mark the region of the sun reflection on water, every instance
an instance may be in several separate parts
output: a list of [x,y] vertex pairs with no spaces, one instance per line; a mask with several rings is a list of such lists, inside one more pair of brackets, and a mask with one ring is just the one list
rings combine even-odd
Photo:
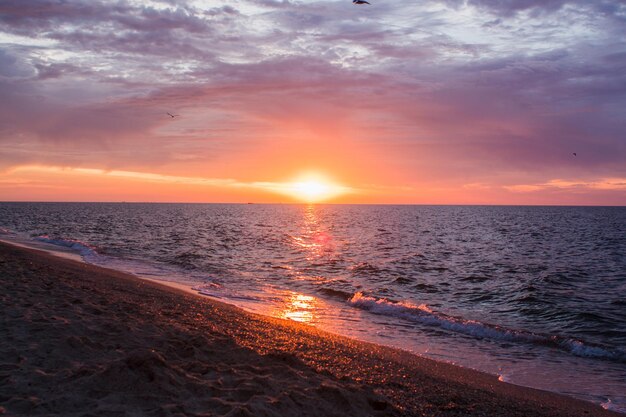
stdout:
[[315,323],[318,315],[317,312],[322,306],[320,300],[315,297],[293,292],[289,296],[285,298],[284,303],[274,315],[278,317],[304,323],[311,324]]
[[[310,204],[303,207],[299,233],[292,237],[293,244],[301,256],[298,263],[292,269],[292,279],[317,282],[329,279],[324,274],[312,273],[311,268],[318,267],[324,263],[327,258],[332,258],[335,249],[332,234],[328,231],[320,212],[324,209],[316,205]],[[270,315],[303,323],[314,325],[318,323],[321,318],[326,317],[329,305],[317,297],[293,291],[286,291],[280,295],[280,302],[276,305]]]
[[333,251],[333,236],[324,228],[318,211],[320,207],[313,205],[309,205],[304,208],[303,215],[302,231],[300,235],[293,238],[295,244],[301,248],[305,249],[307,253],[306,260],[311,261],[317,258],[327,255]]

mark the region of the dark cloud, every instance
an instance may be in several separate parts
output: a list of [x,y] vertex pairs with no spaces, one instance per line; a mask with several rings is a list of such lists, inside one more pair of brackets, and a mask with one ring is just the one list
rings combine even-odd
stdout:
[[544,12],[552,12],[559,9],[569,2],[569,0],[469,0],[469,4],[474,5],[492,10],[502,14],[508,15],[521,10],[535,9]]
[[34,75],[34,69],[18,55],[13,54],[9,51],[0,49],[0,77],[11,78],[25,78]]
[[53,31],[63,24],[88,25],[107,23],[115,25],[109,29],[156,30],[164,30],[183,29],[190,32],[203,32],[207,29],[206,22],[195,15],[193,10],[182,7],[172,9],[158,10],[152,7],[139,7],[123,1],[115,2],[104,2],[80,0],[67,1],[63,0],[34,0],[26,2],[18,0],[4,0],[0,11],[0,22],[23,33],[26,30]]
[[206,18],[196,10],[186,7],[158,10],[153,7],[143,6],[134,6],[126,2],[105,3],[92,1],[82,1],[40,0],[25,2],[14,0],[7,0],[0,9],[0,21],[6,30],[19,35],[28,36],[35,34],[62,42],[65,48],[73,47],[98,53],[107,52],[125,52],[134,54],[172,56],[177,58],[206,57],[202,50],[189,43],[187,36],[208,36],[213,32],[217,17],[233,15],[234,11],[231,7],[210,9],[210,17]]
[[51,63],[53,64],[35,64],[35,68],[37,69],[37,78],[40,80],[45,80],[59,78],[66,75],[73,74],[80,71],[77,67],[71,64],[67,64],[63,63],[59,64]]
[[624,14],[625,10],[624,3],[619,0],[597,0],[593,1],[583,0],[446,0],[445,3],[453,7],[460,7],[465,4],[478,7],[485,11],[506,17],[510,17],[521,11],[530,11],[536,17],[542,14],[556,12],[567,6],[589,9],[606,16],[610,16],[621,20],[625,18]]
[[[6,146],[19,142],[19,158],[7,151],[1,156],[6,164],[25,160],[29,143],[33,145],[30,160],[87,159],[121,167],[137,163],[136,149],[146,148],[145,164],[180,159],[186,148],[202,159],[216,153],[235,153],[251,143],[267,140],[259,131],[283,125],[322,137],[336,135],[397,152],[407,170],[416,169],[412,161],[426,153],[437,174],[467,176],[466,166],[475,161],[493,176],[512,170],[548,175],[571,169],[563,158],[574,149],[588,156],[584,175],[606,174],[625,175],[626,105],[626,44],[618,21],[626,16],[623,2],[563,0],[479,0],[438,2],[383,4],[364,9],[343,1],[297,2],[264,0],[237,3],[217,2],[204,10],[176,2],[162,2],[30,1],[5,0],[0,7],[1,30],[33,41],[8,41],[0,52],[0,142]],[[176,124],[164,117],[165,111],[177,111],[185,116]],[[460,14],[461,7],[469,7],[472,13]],[[80,158],[70,151],[80,149]]]

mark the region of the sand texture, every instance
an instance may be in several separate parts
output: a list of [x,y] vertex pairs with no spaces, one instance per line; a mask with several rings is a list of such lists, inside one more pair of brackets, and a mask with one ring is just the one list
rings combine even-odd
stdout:
[[591,404],[557,395],[498,382],[495,377],[414,356],[400,351],[331,335],[296,323],[254,315],[210,299],[182,292],[118,272],[0,243],[0,415],[119,416],[460,416],[621,416]]

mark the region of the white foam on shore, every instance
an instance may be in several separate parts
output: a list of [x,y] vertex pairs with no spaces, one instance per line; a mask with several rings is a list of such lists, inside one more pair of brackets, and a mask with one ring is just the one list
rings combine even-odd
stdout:
[[88,244],[89,243],[82,242],[78,240],[61,238],[53,238],[48,235],[41,235],[34,238],[34,240],[45,243],[53,245],[67,248],[79,253],[82,257],[86,259],[96,257],[98,254],[95,247]]
[[348,302],[356,307],[380,314],[389,315],[424,324],[443,328],[448,330],[481,338],[486,338],[505,341],[521,341],[528,342],[541,341],[543,337],[530,333],[523,333],[493,325],[489,325],[473,320],[467,320],[450,316],[432,311],[429,307],[423,304],[417,305],[407,302],[394,302],[384,299],[380,299],[363,295],[361,292],[357,292]]
[[557,347],[576,356],[610,360],[620,362],[626,362],[626,352],[606,349],[600,346],[589,345],[579,340],[555,336],[541,335],[526,331],[508,329],[504,327],[456,317],[433,311],[425,304],[417,305],[406,301],[396,302],[385,299],[367,296],[360,292],[356,292],[348,302],[354,306],[374,313],[396,317],[413,322],[442,328],[450,331],[483,339],[541,345]]
[[613,403],[611,399],[607,397],[607,400],[601,403],[600,406],[606,410],[612,411],[620,413],[626,413],[626,406],[620,406],[617,404]]
[[149,275],[155,275],[159,276],[161,274],[142,273],[138,273],[130,268],[124,268],[123,262],[117,262],[110,266],[108,261],[112,261],[113,259],[98,254],[95,248],[83,242],[69,239],[52,239],[45,235],[33,238],[26,238],[16,233],[3,228],[2,238],[0,238],[0,242],[28,249],[40,250],[55,256],[76,261],[87,264],[95,265],[129,274],[145,280],[160,284],[198,296],[198,292],[191,288],[193,284],[189,282],[183,282],[154,278]]
[[83,257],[79,254],[68,249],[64,250],[51,244],[47,244],[43,242],[39,243],[30,239],[21,238],[14,234],[8,236],[4,235],[0,238],[0,242],[28,249],[40,250],[56,256],[81,262],[84,262]]
[[608,359],[623,361],[626,361],[626,352],[616,351],[610,351],[601,347],[587,345],[581,341],[572,339],[564,339],[556,342],[565,349],[577,356],[593,358]]

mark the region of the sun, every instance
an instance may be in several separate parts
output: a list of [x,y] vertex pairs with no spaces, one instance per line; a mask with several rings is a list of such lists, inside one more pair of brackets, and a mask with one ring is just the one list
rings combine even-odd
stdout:
[[299,179],[288,184],[287,193],[293,197],[305,202],[312,203],[324,201],[348,192],[348,188],[336,184],[319,175],[310,175],[299,178]]
[[316,201],[323,198],[325,194],[329,193],[330,187],[326,184],[312,180],[307,181],[294,183],[294,192],[299,196],[308,201]]

